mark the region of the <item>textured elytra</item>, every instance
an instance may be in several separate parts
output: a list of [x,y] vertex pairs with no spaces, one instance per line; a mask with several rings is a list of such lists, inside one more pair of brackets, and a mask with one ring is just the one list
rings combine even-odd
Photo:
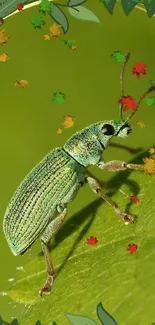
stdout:
[[56,211],[56,207],[69,202],[71,196],[79,190],[80,184],[84,179],[83,167],[79,166],[70,156],[66,154],[62,148],[56,148],[46,155],[44,159],[35,167],[32,170],[25,178],[18,188],[10,201],[4,216],[3,227],[4,232],[9,245],[14,255],[18,255],[25,251],[38,238],[54,215]]

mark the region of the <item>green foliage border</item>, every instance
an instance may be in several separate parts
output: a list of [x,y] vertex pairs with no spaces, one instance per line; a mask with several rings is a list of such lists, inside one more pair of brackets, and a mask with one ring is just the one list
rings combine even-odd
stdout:
[[[118,325],[118,324],[114,319],[104,308],[101,302],[97,305],[96,311],[99,320],[102,325]],[[65,315],[72,325],[87,325],[88,323],[91,325],[98,325],[94,320],[89,317],[84,316],[80,315],[74,315],[64,312]],[[13,319],[10,323],[3,321],[0,315],[0,325],[19,325],[18,321],[17,319]],[[42,325],[40,321],[39,320],[33,325]],[[50,324],[52,325],[56,325],[58,324],[54,321]],[[150,325],[155,325],[155,323],[154,323]]]

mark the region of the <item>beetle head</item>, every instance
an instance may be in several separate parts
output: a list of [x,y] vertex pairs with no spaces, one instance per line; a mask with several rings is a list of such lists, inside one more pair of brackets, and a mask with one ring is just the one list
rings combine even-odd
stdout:
[[103,149],[106,148],[109,142],[113,136],[117,136],[123,138],[127,137],[132,131],[132,127],[131,126],[128,122],[122,121],[120,120],[119,124],[117,124],[116,125],[115,120],[111,120],[107,121],[103,121],[98,123],[96,123],[95,132],[97,139],[99,143]]

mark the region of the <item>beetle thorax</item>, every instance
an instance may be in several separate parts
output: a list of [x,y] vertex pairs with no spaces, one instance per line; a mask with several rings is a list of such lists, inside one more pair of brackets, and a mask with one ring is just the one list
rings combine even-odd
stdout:
[[75,133],[66,143],[63,147],[65,151],[79,163],[85,167],[87,167],[90,165],[94,165],[98,163],[101,158],[101,155],[104,148],[101,145],[98,140],[98,139],[97,135],[93,132],[92,128],[86,128],[79,132]]

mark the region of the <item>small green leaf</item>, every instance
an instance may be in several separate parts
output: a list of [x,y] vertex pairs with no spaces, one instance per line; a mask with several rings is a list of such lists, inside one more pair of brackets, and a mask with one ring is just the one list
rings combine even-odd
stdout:
[[73,40],[65,40],[64,43],[65,44],[70,48],[72,48],[72,47],[75,43],[75,41]]
[[155,97],[147,97],[146,100],[147,105],[150,106],[151,106],[155,105]]
[[41,322],[38,320],[35,325],[41,325]]
[[155,97],[151,96],[153,97],[148,97],[146,98],[146,102],[148,106],[152,106],[155,105]]
[[109,12],[111,15],[113,12],[113,10],[116,3],[116,0],[100,0],[100,2],[102,2],[105,7]]
[[148,17],[152,17],[153,15],[154,13],[155,15],[155,0],[152,0],[151,2],[147,0],[143,0],[143,3],[146,9]]
[[77,6],[76,8],[77,10],[74,9],[70,7],[68,7],[68,12],[69,10],[70,15],[77,19],[82,20],[94,22],[100,23],[100,21],[96,15],[89,9],[82,6]]
[[131,11],[137,4],[137,2],[136,1],[126,0],[121,0],[122,7],[126,15],[128,16]]
[[67,7],[73,7],[74,5],[74,7],[82,4],[88,0],[69,0],[67,5],[69,6]]
[[121,119],[119,118],[118,118],[113,121],[116,126],[117,126],[121,123]]
[[57,93],[52,94],[54,95],[54,98],[51,100],[58,105],[60,105],[64,103],[65,99],[65,97],[66,97],[64,93],[59,92]]
[[155,80],[151,80],[149,81],[152,87],[153,86],[155,85]]
[[44,19],[43,21],[43,16],[39,15],[41,16],[35,15],[34,15],[31,20],[31,22],[34,28],[41,28],[45,23]]
[[74,315],[67,313],[65,313],[66,316],[70,322],[74,325],[97,325],[97,323],[92,319],[88,317],[79,315]]
[[118,325],[111,315],[107,312],[106,311],[103,307],[101,302],[100,302],[97,307],[97,314],[99,319],[103,325]]
[[16,320],[18,319],[13,319],[13,321],[9,324],[12,325],[19,325],[18,321]]
[[44,13],[49,12],[51,12],[51,3],[47,0],[42,0],[39,6],[39,11],[40,11]]
[[67,18],[63,12],[59,7],[52,3],[51,5],[51,9],[50,16],[59,24],[60,24],[64,32],[65,33],[66,33],[69,27],[68,19]]
[[111,55],[114,59],[115,57],[116,62],[121,63],[123,63],[125,60],[125,56],[122,52],[118,51],[113,51]]

